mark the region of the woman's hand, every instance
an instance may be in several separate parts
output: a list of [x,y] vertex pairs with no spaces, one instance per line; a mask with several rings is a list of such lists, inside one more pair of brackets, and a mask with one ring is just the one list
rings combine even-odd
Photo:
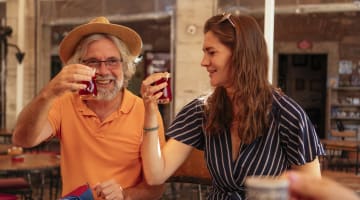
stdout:
[[158,81],[163,78],[168,78],[170,73],[166,72],[162,72],[164,73],[156,73],[149,75],[146,79],[142,81],[141,90],[141,95],[143,99],[145,106],[146,110],[151,109],[157,109],[157,104],[160,97],[162,96],[163,92],[160,92],[167,86],[167,82],[165,82],[158,84],[154,84]]

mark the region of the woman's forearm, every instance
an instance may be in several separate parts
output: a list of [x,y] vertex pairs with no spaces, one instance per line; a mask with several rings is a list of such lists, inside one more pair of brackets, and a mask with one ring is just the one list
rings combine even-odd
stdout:
[[313,176],[314,177],[321,177],[321,172],[320,165],[318,157],[317,157],[312,161],[310,162],[300,166],[294,165],[293,164],[292,169],[302,172],[304,172]]
[[158,128],[159,126],[157,121],[157,117],[155,112],[146,112],[144,127],[144,134],[142,148],[141,150],[142,156],[144,173],[146,180],[149,185],[158,185],[164,183],[168,177],[164,177],[164,171],[165,167],[163,158],[160,146],[160,143],[158,133]]
[[156,185],[164,183],[174,172],[179,167],[189,154],[191,147],[179,142],[172,143],[166,142],[166,144],[160,147],[159,133],[163,134],[161,129],[160,131],[155,127],[159,127],[159,122],[157,116],[158,112],[158,100],[162,94],[161,90],[168,85],[166,82],[156,85],[153,84],[162,78],[168,78],[168,72],[163,73],[155,73],[150,75],[142,82],[141,91],[141,96],[142,94],[145,109],[144,126],[144,133],[143,142],[141,150],[144,175],[147,183],[151,185]]

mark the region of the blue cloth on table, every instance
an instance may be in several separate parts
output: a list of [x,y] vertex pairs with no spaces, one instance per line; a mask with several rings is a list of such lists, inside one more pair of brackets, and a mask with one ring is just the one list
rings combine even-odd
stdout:
[[62,200],[94,200],[92,192],[88,184],[80,186],[68,194],[61,198],[59,199]]

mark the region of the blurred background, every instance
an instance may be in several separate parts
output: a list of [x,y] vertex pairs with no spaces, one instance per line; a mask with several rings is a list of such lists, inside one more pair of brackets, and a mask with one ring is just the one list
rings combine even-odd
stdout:
[[[169,71],[172,76],[173,101],[169,104],[160,106],[166,127],[182,106],[194,98],[211,90],[207,72],[199,65],[202,57],[203,23],[212,15],[225,12],[250,14],[255,17],[266,35],[271,58],[269,78],[274,85],[279,87],[303,107],[314,124],[320,139],[334,139],[333,130],[352,130],[356,135],[350,140],[359,142],[360,115],[360,0],[152,0],[0,0],[0,128],[10,130],[14,127],[18,113],[41,89],[45,84],[61,70],[62,64],[58,56],[58,45],[62,39],[73,27],[87,22],[97,16],[106,16],[111,22],[129,26],[138,32],[143,40],[143,49],[136,73],[129,86],[130,90],[139,95],[140,82],[150,73],[161,70]],[[197,193],[202,185],[196,185],[193,189],[196,193],[185,193],[200,198]],[[349,157],[353,160],[359,159],[359,146],[355,155]],[[172,189],[166,193],[173,197]],[[170,186],[181,190],[181,186]],[[348,140],[341,136],[339,140]],[[354,171],[353,164],[349,171]]]
[[[108,17],[111,22],[126,25],[136,30],[143,39],[142,61],[138,64],[137,73],[128,87],[138,95],[141,81],[148,73],[158,70],[167,70],[172,73],[174,100],[171,104],[163,106],[162,110],[167,124],[181,107],[191,99],[208,91],[209,87],[207,75],[200,65],[203,22],[213,14],[225,12],[252,14],[257,19],[261,27],[265,26],[265,15],[266,6],[264,0],[186,0],[182,1],[170,0],[133,0],[129,2],[124,0],[10,0],[0,0],[1,44],[1,60],[0,127],[11,129],[14,125],[17,113],[62,67],[58,54],[58,45],[67,32],[75,26],[87,22],[94,17],[102,15]],[[298,101],[306,110],[316,125],[320,137],[324,138],[332,126],[331,119],[331,112],[340,112],[331,108],[327,81],[334,80],[337,84],[339,77],[339,66],[341,61],[350,62],[354,69],[360,63],[360,25],[358,24],[360,16],[360,0],[276,0],[274,4],[274,17],[269,22],[273,24],[273,40],[268,44],[273,50],[271,77],[272,82]],[[26,54],[21,63],[18,62],[19,52]]]

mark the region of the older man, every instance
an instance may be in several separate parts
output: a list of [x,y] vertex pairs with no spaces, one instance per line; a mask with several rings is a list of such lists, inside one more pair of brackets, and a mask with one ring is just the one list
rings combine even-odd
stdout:
[[[150,187],[143,180],[140,151],[143,135],[144,105],[142,100],[126,89],[128,82],[134,73],[135,69],[134,61],[141,51],[142,43],[141,39],[137,33],[128,27],[112,24],[105,17],[98,17],[86,24],[78,26],[69,33],[60,44],[59,53],[61,59],[65,65],[59,74],[51,80],[31,102],[21,112],[14,130],[13,143],[25,147],[34,146],[51,137],[58,137],[61,144],[61,170],[63,186],[62,194],[65,195],[81,185],[89,184],[93,190],[94,196],[100,199],[155,199],[160,198],[164,187]],[[86,83],[91,80],[94,76],[98,94],[92,98],[81,98],[78,91],[87,87]],[[160,135],[164,135],[161,117],[158,113]]]

